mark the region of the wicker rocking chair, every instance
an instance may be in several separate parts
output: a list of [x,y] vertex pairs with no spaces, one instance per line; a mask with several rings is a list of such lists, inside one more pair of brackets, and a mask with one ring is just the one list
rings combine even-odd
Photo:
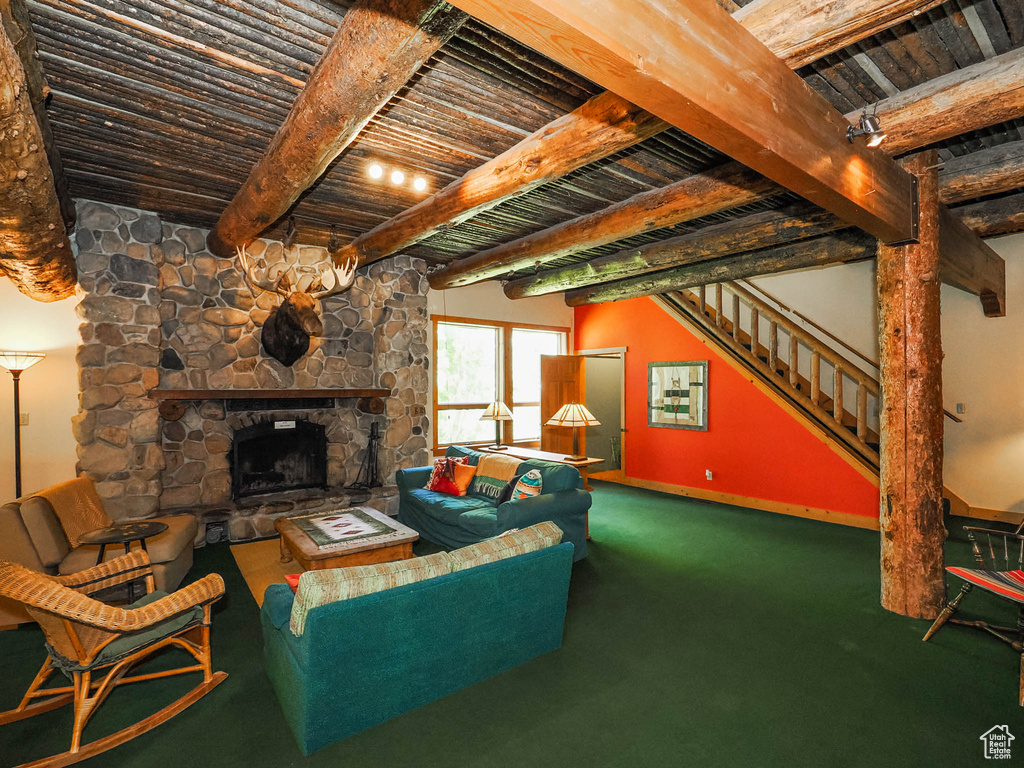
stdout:
[[[926,643],[947,621],[976,628],[991,634],[1009,645],[1018,653],[1022,654],[1020,664],[1019,704],[1024,707],[1024,523],[1015,530],[1011,532],[968,526],[964,527],[972,546],[973,554],[978,568],[947,567],[946,570],[964,581],[959,594],[947,603],[924,637]],[[953,618],[964,598],[975,586],[1014,603],[1019,608],[1015,627],[993,625],[983,621],[967,621]],[[988,562],[982,550],[982,542],[987,550]]]
[[[52,577],[0,560],[0,594],[22,603],[44,631],[48,656],[17,708],[0,714],[0,726],[74,703],[74,720],[69,751],[26,764],[20,768],[65,766],[109,750],[159,725],[190,706],[223,681],[227,673],[212,671],[209,639],[211,605],[224,594],[224,582],[214,573],[169,595],[154,590],[154,578],[147,552],[139,550],[65,577]],[[203,672],[203,682],[173,703],[128,728],[82,745],[82,730],[95,710],[117,685],[170,676],[188,672]],[[125,676],[135,664],[167,646],[182,648],[194,657],[196,664],[168,670]],[[99,590],[141,579],[145,581],[147,595],[125,609],[105,604],[87,596]],[[72,685],[43,687],[55,670],[71,679]]]

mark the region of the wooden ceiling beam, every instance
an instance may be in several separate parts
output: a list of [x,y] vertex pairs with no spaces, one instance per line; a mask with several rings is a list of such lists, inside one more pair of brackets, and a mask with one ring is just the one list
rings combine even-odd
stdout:
[[[77,270],[66,228],[74,221],[74,207],[59,174],[60,164],[50,138],[44,103],[48,91],[36,55],[34,40],[23,3],[0,0],[0,273],[9,277],[21,292],[39,301],[56,301],[73,295],[77,281]],[[58,192],[58,181],[65,194],[63,207]],[[47,150],[49,144],[55,160],[52,166]]]
[[941,201],[947,205],[1005,192],[1024,187],[1024,140],[999,145],[953,158],[944,162],[939,171]]
[[754,214],[700,229],[694,232],[553,270],[543,272],[506,283],[504,290],[507,298],[518,299],[631,278],[687,264],[706,261],[737,253],[744,253],[827,233],[849,226],[836,216],[809,203],[802,202],[782,210]]
[[1024,48],[1018,48],[1001,55],[952,72],[878,102],[877,106],[887,135],[881,147],[889,154],[898,155],[923,146],[917,136],[929,135],[929,142],[937,142],[1020,117],[1024,112]]
[[661,272],[611,283],[586,287],[566,294],[566,304],[573,307],[656,294],[714,283],[865,260],[876,257],[877,240],[863,233],[844,233],[844,236],[828,235],[747,253],[735,254],[707,261],[692,263]]
[[[352,258],[364,263],[389,256],[528,190],[630,146],[668,127],[667,123],[644,112],[619,96],[605,92],[566,116],[543,128],[520,143],[417,205],[359,237],[337,254],[339,264]],[[778,38],[778,44],[787,48],[776,51],[774,39],[765,41],[769,48],[793,68],[809,56],[822,56],[851,44],[870,33],[865,26],[851,23],[846,13],[834,18],[826,14],[816,13],[804,23],[788,25],[791,33]],[[910,18],[933,0],[851,0],[858,13],[877,20],[887,18],[894,24]],[[629,116],[643,131],[627,124],[617,131],[615,125],[603,136],[604,146],[581,145],[579,153],[556,139],[577,133],[597,139],[602,139],[592,124],[603,113]],[[793,0],[758,0],[759,13],[749,15],[750,23],[758,26],[755,36],[768,33],[760,22],[761,13],[777,14],[786,8]],[[764,184],[755,173],[747,171],[737,183]],[[715,189],[697,189],[694,194],[715,194]],[[550,154],[564,153],[559,167]],[[661,203],[652,199],[648,216]],[[736,5],[726,1],[719,4],[725,9]],[[542,149],[539,139],[546,139],[547,143]]]
[[979,237],[995,237],[1024,231],[1024,192],[999,198],[957,207],[951,210]]
[[[545,271],[507,283],[504,291],[509,298],[520,298],[567,290],[566,302],[573,306],[673,290],[698,284],[677,282],[713,272],[717,263],[722,261],[721,270],[745,271],[740,262],[752,251],[799,238],[806,238],[846,227],[840,220],[805,204],[780,211],[753,215],[705,228],[695,232],[558,269]],[[943,281],[981,297],[986,313],[1002,311],[1005,292],[1002,259],[953,214],[943,205],[940,221],[940,251],[943,256]],[[1009,189],[1001,180],[1008,167],[1011,180],[1016,172],[1015,151],[995,152],[998,147],[973,154],[985,158],[977,163],[966,161],[950,164],[950,170],[939,177],[939,201],[948,203],[969,186],[987,195]],[[796,270],[801,258],[816,262],[810,266],[823,266],[829,254],[814,256],[806,249],[799,249],[790,261],[755,258],[749,269]],[[851,231],[841,236],[856,241],[859,236]],[[1024,229],[1024,215],[1008,214],[1019,220]],[[747,276],[771,273],[754,271]],[[979,175],[977,167],[988,169]]]
[[1005,317],[1005,261],[959,218],[943,204],[939,206],[939,234],[940,276],[943,283],[957,287],[980,298],[985,317]]
[[[781,193],[784,189],[738,163],[730,163],[663,187],[638,194],[615,205],[455,261],[429,274],[431,288],[442,289],[500,277],[510,272],[544,264],[595,247],[757,201]],[[1013,80],[1024,81],[1024,48],[1010,53],[927,82],[875,105],[884,127],[891,135],[878,147],[889,154],[899,154],[948,137],[951,125],[962,133],[986,127],[1024,114],[1021,94],[1006,86]],[[985,185],[1011,184],[1004,189],[1024,185],[1024,141],[949,161],[942,173],[943,180],[955,176],[963,187],[957,198],[944,182],[944,199],[951,202],[1005,190],[995,188],[984,192]],[[977,155],[973,174],[967,175],[962,165]],[[923,121],[918,103],[928,104],[929,118]],[[852,124],[859,117],[860,110],[845,115]]]
[[442,0],[359,0],[348,11],[322,57],[265,152],[221,216],[208,239],[210,250],[224,257],[233,255],[236,246],[248,244],[286,212],[301,194],[316,182],[335,158],[355,139],[366,124],[458,29],[467,17]]
[[[687,234],[556,269],[547,270],[506,283],[505,293],[511,299],[579,289],[592,285],[623,280],[693,262],[713,258],[782,242],[811,236],[828,230],[809,231],[811,227],[837,229],[847,226],[837,218],[806,204],[779,211],[757,214],[701,229]],[[953,202],[968,186],[983,194],[992,194],[1014,188],[1006,185],[1016,179],[1019,164],[1024,163],[1024,142],[1015,142],[1020,148],[1000,152],[985,150],[965,157],[983,156],[976,164],[966,160],[950,164],[950,170],[940,175],[940,202]],[[773,239],[769,242],[759,243],[749,238],[760,234]]]
[[848,120],[719,6],[699,0],[667,0],[659,4],[617,0],[604,0],[596,5],[586,0],[456,0],[455,5],[578,73],[646,109],[662,119],[887,243],[914,239],[916,217],[911,177],[883,153],[870,150],[862,141],[847,141]]
[[[733,13],[733,17],[773,52],[793,68],[797,68],[859,40],[864,39],[940,4],[946,0],[899,0],[889,3],[880,3],[869,0],[844,0],[840,2],[824,2],[820,0],[788,0],[784,3],[774,0],[755,0]],[[808,40],[803,30],[806,25],[822,30],[813,41]]]
[[385,258],[410,246],[441,230],[455,225],[497,205],[510,197],[521,194],[659,133],[669,127],[662,120],[611,93],[606,92],[594,97],[572,112],[550,123],[497,157],[476,168],[419,203],[355,239],[333,255],[339,266],[351,260],[363,264]]

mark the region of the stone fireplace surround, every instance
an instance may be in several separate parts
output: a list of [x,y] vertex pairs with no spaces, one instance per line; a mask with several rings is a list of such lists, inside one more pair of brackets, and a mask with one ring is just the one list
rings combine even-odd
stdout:
[[[259,328],[279,299],[271,294],[250,295],[234,260],[218,258],[205,249],[206,230],[167,223],[145,211],[78,200],[77,251],[82,298],[79,307],[81,345],[78,350],[80,409],[73,422],[81,472],[93,478],[112,518],[138,518],[183,511],[198,515],[202,542],[205,521],[219,521],[235,541],[273,534],[274,519],[359,501],[393,514],[397,506],[394,471],[428,463],[428,355],[425,262],[401,255],[363,269],[348,292],[321,302],[325,336],[312,339],[309,353],[289,369],[261,353]],[[233,430],[264,420],[303,418],[325,426],[328,440],[328,491],[293,491],[272,496],[255,496],[232,502],[228,457]],[[334,408],[227,412],[221,400],[191,401],[179,421],[164,421],[147,392],[153,389],[322,389],[379,387],[392,390],[381,417],[358,411],[355,400],[337,400]],[[381,421],[380,472],[385,486],[353,496],[342,489],[356,479],[373,419]],[[250,256],[274,262],[283,258],[281,243],[257,242],[250,249]],[[314,265],[328,257],[323,248],[301,247],[300,263]]]

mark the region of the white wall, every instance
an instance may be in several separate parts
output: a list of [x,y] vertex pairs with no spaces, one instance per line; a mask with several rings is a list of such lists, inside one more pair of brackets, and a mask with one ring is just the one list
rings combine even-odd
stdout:
[[[474,319],[572,327],[574,314],[572,308],[567,306],[561,293],[523,299],[513,301],[507,298],[498,282],[489,281],[467,286],[438,291],[428,290],[428,311],[431,316],[440,315]],[[569,349],[573,348],[570,340]]]
[[[984,318],[979,299],[949,286],[942,286],[943,383],[945,408],[953,413],[957,402],[967,405],[961,425],[945,419],[945,485],[974,507],[1024,512],[1024,234],[989,240],[988,244],[1006,260],[1007,317]],[[877,361],[877,323],[874,262],[760,278],[752,282],[829,330],[866,355]]]
[[[75,308],[79,301],[77,296],[54,303],[40,303],[20,294],[9,280],[0,279],[0,351],[44,351],[46,358],[21,374],[21,412],[29,414],[29,426],[22,426],[22,475],[23,493],[30,493],[74,477],[77,458],[75,441],[72,434],[71,419],[78,411],[78,375],[75,354],[79,339]],[[15,495],[13,431],[14,427],[12,376],[0,368],[0,504],[12,499]]]

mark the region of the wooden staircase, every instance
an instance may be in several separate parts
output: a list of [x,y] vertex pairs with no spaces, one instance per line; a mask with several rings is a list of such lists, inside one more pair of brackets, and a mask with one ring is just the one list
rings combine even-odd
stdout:
[[880,398],[879,382],[870,374],[746,289],[734,282],[725,282],[687,290],[674,291],[653,298],[665,308],[711,339],[724,351],[742,363],[804,414],[837,439],[850,453],[876,471],[879,465],[878,413]]

